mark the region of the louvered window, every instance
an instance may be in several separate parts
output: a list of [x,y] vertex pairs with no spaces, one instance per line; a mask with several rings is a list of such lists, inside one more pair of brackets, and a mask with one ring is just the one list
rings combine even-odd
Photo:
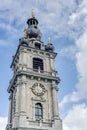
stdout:
[[33,58],[33,69],[34,71],[38,71],[38,70],[42,72],[43,72],[44,68],[43,67],[43,60],[39,58]]
[[40,49],[41,47],[42,46],[38,43],[35,43],[35,47],[36,49]]

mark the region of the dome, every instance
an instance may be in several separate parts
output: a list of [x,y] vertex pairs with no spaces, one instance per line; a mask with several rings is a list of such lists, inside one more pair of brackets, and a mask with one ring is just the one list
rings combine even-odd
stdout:
[[38,26],[32,25],[28,27],[26,31],[27,31],[27,36],[29,36],[29,38],[37,38],[41,39],[41,33],[39,29],[36,27]]
[[52,43],[48,43],[45,47],[46,51],[53,52],[54,51],[54,47]]
[[38,38],[40,41],[41,37],[41,33],[40,30],[37,26],[38,24],[38,20],[34,17],[30,18],[27,20],[28,27],[26,31],[27,32],[27,36],[29,36],[29,38]]
[[20,43],[21,44],[27,46],[28,46],[28,43],[27,39],[23,37],[24,38],[19,39]]

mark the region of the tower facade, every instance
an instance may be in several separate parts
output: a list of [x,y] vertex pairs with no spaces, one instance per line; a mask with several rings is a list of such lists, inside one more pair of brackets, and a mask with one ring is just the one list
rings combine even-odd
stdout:
[[62,130],[62,122],[59,116],[58,101],[57,93],[58,91],[58,84],[60,80],[55,69],[54,61],[57,54],[57,53],[54,52],[54,47],[49,38],[47,45],[43,45],[45,44],[41,41],[41,33],[38,27],[38,21],[35,17],[33,11],[32,13],[32,17],[27,20],[28,27],[24,29],[24,37],[23,37],[19,39],[19,44],[15,55],[12,62],[11,66],[13,73],[13,75],[8,88],[8,91],[10,95],[9,98],[9,110],[8,123],[6,129],[7,130]]

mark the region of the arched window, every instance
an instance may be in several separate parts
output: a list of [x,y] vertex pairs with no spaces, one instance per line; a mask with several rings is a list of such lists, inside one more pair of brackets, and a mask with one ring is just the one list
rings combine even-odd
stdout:
[[43,66],[43,60],[39,58],[33,58],[33,69],[34,71],[38,71],[39,70],[41,72],[43,72],[44,67]]
[[36,103],[35,106],[35,119],[37,120],[41,120],[43,117],[43,111],[42,104],[40,103]]

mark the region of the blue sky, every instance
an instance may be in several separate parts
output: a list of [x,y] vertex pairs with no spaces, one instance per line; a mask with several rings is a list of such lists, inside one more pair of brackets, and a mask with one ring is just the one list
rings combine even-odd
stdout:
[[50,0],[25,0],[27,1],[21,0],[14,0],[16,1],[10,0],[3,0],[3,2],[0,0],[0,55],[0,78],[0,126],[1,130],[4,130],[7,121],[8,111],[8,106],[9,104],[8,99],[9,95],[7,92],[7,88],[8,86],[12,76],[12,72],[10,68],[10,65],[12,61],[12,57],[15,53],[18,45],[19,39],[19,38],[23,36],[23,30],[27,20],[31,13],[32,8],[35,9],[35,15],[39,22],[39,27],[42,33],[42,41],[46,44],[48,40],[48,37],[51,37],[51,40],[55,47],[55,50],[58,54],[55,61],[56,68],[60,77],[61,81],[59,85],[59,91],[58,96],[59,100],[60,116],[62,118],[63,122],[63,130],[87,130],[87,115],[87,68],[86,70],[87,62],[87,1],[85,0],[54,0],[56,1]]

